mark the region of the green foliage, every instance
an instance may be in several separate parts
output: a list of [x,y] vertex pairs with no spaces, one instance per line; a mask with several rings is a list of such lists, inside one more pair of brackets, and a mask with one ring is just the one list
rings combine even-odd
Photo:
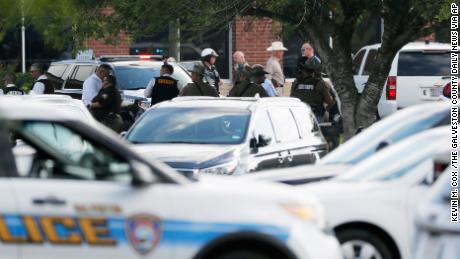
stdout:
[[[33,79],[30,73],[24,73],[26,74],[20,73],[15,73],[16,77],[16,83],[15,81],[16,86],[17,86],[26,93],[29,92],[33,85],[34,80]],[[0,74],[1,88],[4,88],[3,81],[6,74],[14,73],[15,70],[16,72],[16,67],[11,65],[1,68],[0,69]]]

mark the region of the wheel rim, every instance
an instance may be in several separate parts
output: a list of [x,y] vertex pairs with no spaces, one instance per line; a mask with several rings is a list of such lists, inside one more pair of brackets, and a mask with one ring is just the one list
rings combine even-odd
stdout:
[[360,240],[351,240],[343,243],[341,246],[342,251],[345,259],[383,259],[380,252],[379,252],[375,246],[368,242]]

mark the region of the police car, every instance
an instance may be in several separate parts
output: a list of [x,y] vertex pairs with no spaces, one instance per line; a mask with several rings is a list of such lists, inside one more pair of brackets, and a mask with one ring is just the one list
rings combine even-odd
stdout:
[[[266,183],[256,183],[239,179],[220,178],[216,176],[203,177],[198,181],[188,180],[161,163],[154,161],[150,162],[132,151],[116,135],[105,129],[98,130],[81,122],[74,120],[64,112],[31,102],[26,106],[2,97],[0,101],[0,182],[0,258],[154,258],[224,258],[228,259],[283,258],[335,259],[341,257],[339,245],[335,237],[327,229],[321,207],[314,198],[306,197],[287,187]],[[28,144],[37,151],[28,175],[18,176],[11,148],[19,140]]]

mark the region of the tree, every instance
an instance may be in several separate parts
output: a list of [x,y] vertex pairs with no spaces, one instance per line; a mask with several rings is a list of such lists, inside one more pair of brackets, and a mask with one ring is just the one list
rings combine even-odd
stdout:
[[[166,25],[168,21],[174,21],[178,18],[188,21],[189,29],[199,30],[212,26],[220,26],[224,27],[237,16],[267,17],[281,22],[292,29],[303,38],[311,41],[322,58],[326,70],[342,102],[342,110],[344,117],[344,129],[346,138],[352,137],[357,127],[367,127],[374,122],[377,106],[394,57],[399,49],[408,43],[431,33],[436,29],[446,25],[448,16],[443,13],[449,5],[449,1],[427,0],[329,0],[235,0],[231,1],[225,0],[162,0],[153,2],[146,0],[113,0],[106,3],[115,8],[115,15],[111,19],[111,25],[116,24],[121,28],[125,28],[134,35],[147,34],[154,30]],[[353,35],[360,33],[355,31],[357,24],[367,15],[375,15],[384,19],[384,32],[381,47],[377,54],[375,66],[371,70],[369,78],[362,94],[357,93],[353,79],[351,40]],[[329,45],[328,38],[331,34],[333,39],[333,49]]]

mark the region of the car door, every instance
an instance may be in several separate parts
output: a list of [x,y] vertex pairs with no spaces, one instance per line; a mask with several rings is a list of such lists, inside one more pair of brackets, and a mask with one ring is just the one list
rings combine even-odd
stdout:
[[282,166],[279,160],[280,154],[277,145],[275,136],[270,118],[266,109],[258,111],[255,115],[254,124],[252,135],[253,138],[258,140],[259,136],[263,136],[269,142],[265,145],[255,148],[253,148],[249,157],[249,170],[254,171],[277,168]]
[[77,99],[81,99],[83,84],[85,80],[95,72],[96,68],[96,66],[92,64],[79,64],[75,66],[74,70],[67,79],[64,85],[64,88],[59,92],[64,94],[69,95],[73,98]]
[[[28,242],[21,246],[21,258],[51,259],[58,258],[133,258],[139,256],[150,258],[170,258],[172,248],[160,241],[163,233],[163,219],[168,217],[170,202],[167,198],[170,188],[160,183],[147,187],[134,187],[133,182],[133,163],[115,150],[120,148],[111,148],[85,136],[77,129],[55,122],[28,121],[19,123],[14,132],[30,144],[36,149],[36,154],[29,173],[27,177],[18,177],[13,180],[13,186],[20,209],[21,219],[18,224],[26,230],[23,235],[28,237]],[[146,165],[140,165],[145,169]]]
[[292,166],[307,164],[312,164],[319,160],[323,156],[327,153],[326,141],[322,135],[316,120],[314,118],[312,113],[305,107],[292,107],[291,111],[295,118],[300,134],[300,139],[291,150],[291,154],[293,155]]
[[18,258],[19,246],[20,243],[24,242],[24,239],[19,238],[15,235],[17,230],[14,224],[18,214],[18,210],[10,178],[9,176],[15,174],[14,160],[11,151],[7,133],[1,120],[0,123],[0,188],[1,192],[0,199],[0,259]]
[[368,50],[364,48],[354,55],[353,60],[353,69],[355,86],[357,87],[359,93],[361,93],[364,87],[364,85],[367,81],[367,79],[363,78],[361,74],[362,69],[362,65],[365,60],[366,50]]
[[296,123],[292,113],[288,107],[274,107],[269,109],[269,113],[273,126],[275,134],[277,146],[277,150],[281,167],[287,167],[291,166],[294,158],[295,154],[301,146],[300,141],[301,140],[299,131]]

